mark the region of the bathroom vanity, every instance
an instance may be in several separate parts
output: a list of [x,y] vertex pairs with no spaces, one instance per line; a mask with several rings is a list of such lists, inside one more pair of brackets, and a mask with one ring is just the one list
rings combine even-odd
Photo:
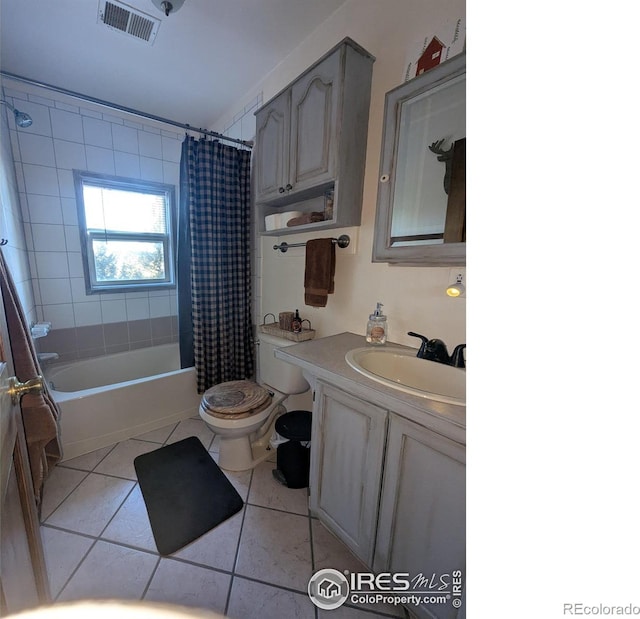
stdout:
[[371,380],[350,367],[345,360],[347,352],[365,345],[365,337],[348,332],[274,351],[276,357],[301,367],[313,391],[313,411],[310,486],[310,510],[374,572],[409,573],[413,591],[427,592],[431,596],[444,595],[444,599],[407,608],[418,617],[434,619],[460,619],[465,616],[463,581],[465,573],[465,443],[466,407],[410,394]]

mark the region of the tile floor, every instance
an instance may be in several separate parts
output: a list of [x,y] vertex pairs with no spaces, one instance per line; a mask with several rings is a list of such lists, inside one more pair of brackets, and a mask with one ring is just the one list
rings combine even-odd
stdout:
[[59,464],[45,483],[42,510],[42,534],[53,599],[59,603],[85,598],[112,598],[156,601],[210,609],[236,619],[304,618],[355,619],[404,616],[401,607],[353,607],[345,605],[335,611],[319,611],[305,594],[309,577],[319,569],[329,567],[340,570],[365,571],[361,563],[308,512],[307,489],[291,490],[277,483],[272,476],[275,459],[263,463],[252,471],[226,474],[246,502],[241,511],[197,540],[168,557],[161,557],[157,552],[133,465],[136,456],[190,436],[197,436],[216,460],[217,442],[213,434],[199,418],[193,418]]

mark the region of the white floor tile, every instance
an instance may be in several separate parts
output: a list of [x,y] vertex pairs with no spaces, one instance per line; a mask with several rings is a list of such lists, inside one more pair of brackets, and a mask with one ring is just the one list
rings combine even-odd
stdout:
[[303,516],[247,505],[245,520],[241,536],[236,573],[252,578],[305,592],[312,572],[309,530],[309,519]]
[[346,545],[345,545],[326,529],[325,526],[316,519],[312,519],[313,553],[314,551],[314,571],[327,568],[331,568],[343,572],[348,569],[351,572],[356,572],[367,571],[366,566],[356,557],[351,552]]
[[176,552],[171,556],[215,568],[232,571],[234,566],[244,514],[244,509],[236,514],[185,547]]
[[108,540],[155,552],[157,551],[145,504],[139,487],[137,484],[105,530],[101,537]]
[[192,436],[199,438],[203,445],[208,450],[213,441],[214,435],[205,422],[200,419],[189,418],[180,422],[169,437],[167,443],[171,444]]
[[274,478],[272,472],[275,467],[275,463],[264,462],[255,467],[248,502],[252,504],[293,513],[308,515],[308,492],[306,488],[298,489],[290,489],[283,485]]
[[82,481],[87,476],[87,472],[74,470],[58,466],[53,469],[51,473],[44,483],[41,513],[41,520],[45,521],[51,514],[62,502]]
[[236,577],[233,581],[227,616],[231,618],[244,619],[251,617],[260,617],[260,619],[315,619],[315,606],[306,594],[296,593],[264,584]]
[[125,599],[141,599],[158,560],[157,556],[99,540],[89,553],[60,595],[57,601],[67,601],[85,598],[102,599],[112,598]]
[[160,446],[152,443],[131,439],[119,443],[100,463],[93,471],[97,473],[130,479],[136,481],[137,477],[134,466],[134,459],[139,455],[158,449]]
[[121,505],[135,484],[131,481],[90,473],[86,478],[63,502],[51,515],[45,523],[73,531],[96,536],[100,534]]
[[57,596],[73,572],[94,543],[94,539],[43,526],[41,532],[52,599]]
[[227,574],[177,561],[169,558],[162,558],[144,598],[146,600],[176,604],[192,607],[204,608],[223,614],[228,594],[231,577]]
[[115,445],[109,446],[69,460],[65,460],[62,464],[66,467],[87,471],[92,471],[109,452],[114,449]]
[[168,426],[135,437],[136,439],[141,440],[157,443],[164,444],[164,443],[175,428],[177,424],[174,423]]

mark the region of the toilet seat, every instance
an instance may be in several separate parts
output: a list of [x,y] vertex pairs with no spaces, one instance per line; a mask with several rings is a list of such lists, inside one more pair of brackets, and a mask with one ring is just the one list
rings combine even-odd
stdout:
[[250,417],[265,410],[271,403],[271,396],[268,391],[253,381],[244,380],[230,381],[213,386],[204,393],[201,402],[201,408],[209,415],[223,419],[240,419]]

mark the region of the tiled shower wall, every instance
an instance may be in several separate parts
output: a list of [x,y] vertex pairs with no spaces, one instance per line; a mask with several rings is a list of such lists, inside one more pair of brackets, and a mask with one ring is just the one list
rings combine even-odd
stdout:
[[52,322],[51,334],[37,341],[39,350],[59,353],[62,359],[75,359],[177,340],[177,306],[175,290],[86,295],[72,169],[173,184],[178,198],[180,153],[183,133],[141,123],[139,118],[131,115],[106,113],[104,108],[79,105],[77,100],[45,91],[43,95],[21,90],[13,81],[10,86],[5,83],[5,97],[19,109],[31,115],[34,123],[26,129],[17,129],[11,118],[9,124],[10,136],[34,295],[37,320]]
[[[4,84],[4,96],[19,109],[31,115],[34,121],[30,127],[18,130],[10,117],[9,131],[25,237],[22,254],[28,257],[33,291],[29,319],[52,322],[52,330],[49,336],[36,340],[40,352],[57,352],[63,360],[91,357],[136,348],[177,341],[177,296],[175,291],[86,294],[84,280],[72,169],[174,184],[178,200],[180,151],[184,133],[168,125],[142,122],[140,117],[118,112],[106,112],[104,108],[46,90],[12,81]],[[253,141],[255,134],[255,112],[262,103],[261,93],[232,116],[219,131],[230,137]],[[253,282],[259,283],[257,268]],[[256,298],[259,294],[259,285],[254,288]],[[27,278],[24,287],[30,291]]]

